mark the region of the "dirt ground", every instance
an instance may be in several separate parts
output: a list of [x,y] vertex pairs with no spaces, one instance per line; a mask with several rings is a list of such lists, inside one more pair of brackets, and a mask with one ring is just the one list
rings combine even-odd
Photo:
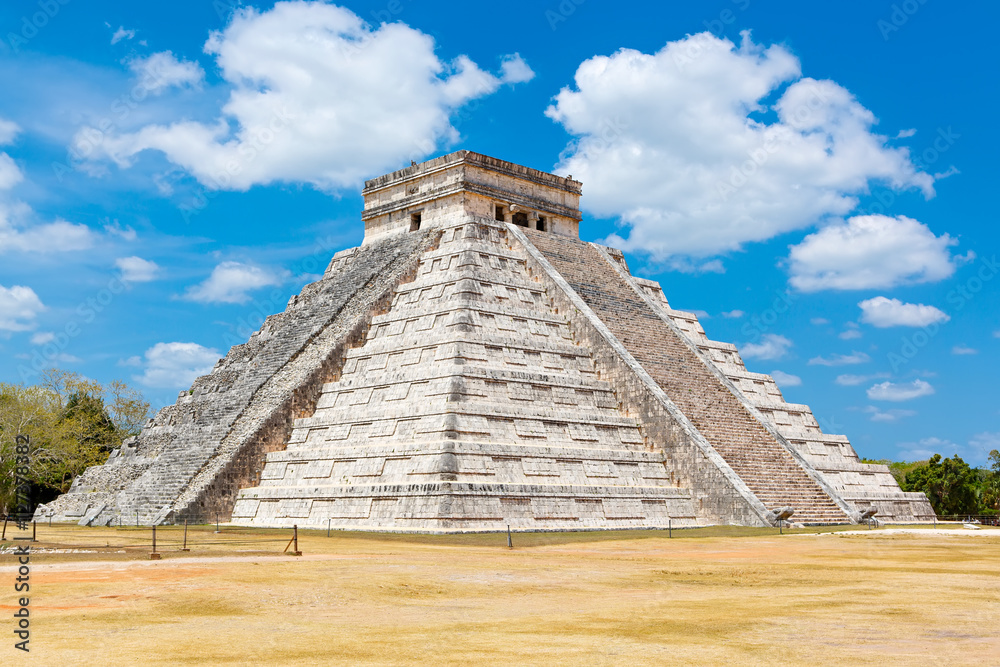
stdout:
[[507,549],[505,535],[429,536],[300,531],[300,557],[281,554],[292,532],[199,527],[189,529],[189,552],[180,552],[183,528],[160,528],[157,535],[162,561],[149,561],[150,529],[41,526],[31,554],[30,655],[13,649],[16,563],[11,553],[0,553],[0,663],[52,665],[347,664],[659,665],[690,664],[926,665],[933,664],[1000,665],[1000,529],[965,530],[960,527],[831,531],[717,528],[662,532],[514,534],[514,549]]

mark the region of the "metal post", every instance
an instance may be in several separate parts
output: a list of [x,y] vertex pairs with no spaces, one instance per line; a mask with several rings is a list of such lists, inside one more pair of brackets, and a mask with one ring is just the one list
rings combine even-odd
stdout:
[[779,534],[782,535],[783,535],[782,524],[783,519],[779,519]]
[[672,538],[672,519],[668,517],[668,538]]
[[330,537],[330,530],[331,522],[331,518],[328,517],[328,524],[327,537]]
[[49,527],[51,527],[52,520],[53,514],[54,513],[50,513],[48,519],[49,517]]
[[186,552],[190,551],[186,545],[187,541],[188,523],[188,519],[185,519],[184,527],[184,531],[183,544],[181,551]]
[[512,538],[509,523],[507,526],[507,546],[512,549]]
[[37,541],[36,536],[37,522],[33,521],[32,524],[32,540],[30,541],[34,542]]
[[139,527],[139,512],[137,509],[136,514],[136,527]]
[[219,515],[217,512],[216,516],[217,522],[217,530],[214,532],[219,533],[221,532],[219,526]]

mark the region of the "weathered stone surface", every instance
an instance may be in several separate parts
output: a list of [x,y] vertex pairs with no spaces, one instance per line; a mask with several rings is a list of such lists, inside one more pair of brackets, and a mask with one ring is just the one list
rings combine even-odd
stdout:
[[363,248],[337,254],[322,280],[305,287],[282,314],[271,316],[246,344],[234,346],[209,375],[197,379],[189,392],[182,392],[176,404],[162,409],[137,437],[104,465],[89,469],[75,481],[71,491],[36,511],[43,517],[53,512],[55,520],[79,520],[86,516],[89,523],[135,522],[154,523],[183,518],[228,520],[238,488],[256,481],[264,453],[283,448],[293,419],[310,409],[324,382],[336,376],[345,348],[361,340],[370,321],[397,284],[409,278],[415,267],[413,254],[436,243],[438,232],[431,230],[416,234],[388,238]]
[[578,240],[580,183],[463,150],[367,182],[364,245],[336,254],[322,280],[307,287],[244,344],[239,345],[105,464],[87,470],[64,496],[38,510],[38,515],[89,523],[226,520],[254,526],[303,526],[416,531],[549,530],[665,527],[714,523],[773,525],[788,507],[798,523],[854,522],[874,509],[883,520],[927,520],[933,515],[924,495],[902,493],[884,466],[862,465],[845,437],[823,434],[807,406],[787,404],[770,376],[747,372],[734,346],[709,340],[693,314],[672,310],[657,283],[631,276],[620,252]]

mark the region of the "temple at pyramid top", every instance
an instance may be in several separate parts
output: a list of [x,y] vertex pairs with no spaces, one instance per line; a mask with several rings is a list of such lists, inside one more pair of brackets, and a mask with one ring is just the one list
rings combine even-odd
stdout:
[[581,183],[465,150],[369,180],[364,188],[364,243],[334,254],[321,280],[306,286],[244,343],[232,347],[208,374],[199,378],[109,459],[78,477],[69,492],[37,510],[36,517],[92,525],[136,520],[147,524],[220,519],[242,525],[440,532],[654,528],[725,524],[771,526],[789,518],[803,524],[859,523],[872,515],[894,521],[928,521],[934,515],[924,494],[902,492],[886,466],[862,463],[845,435],[823,433],[808,406],[787,402],[771,376],[747,369],[735,345],[709,339],[694,313],[673,309],[658,282],[632,275],[622,251],[579,239]]
[[363,192],[365,204],[362,219],[365,224],[365,244],[389,234],[440,226],[469,215],[509,222],[522,227],[579,239],[581,182],[466,150],[462,150],[367,181]]

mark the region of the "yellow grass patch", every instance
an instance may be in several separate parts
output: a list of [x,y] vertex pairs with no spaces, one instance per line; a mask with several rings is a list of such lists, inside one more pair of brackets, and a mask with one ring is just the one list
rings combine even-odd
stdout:
[[[67,665],[256,664],[568,664],[609,665],[718,664],[997,664],[1000,650],[1000,530],[900,533],[888,531],[800,531],[780,537],[773,530],[722,528],[676,531],[672,540],[660,532],[514,534],[515,550],[506,549],[506,535],[427,536],[300,531],[301,557],[281,555],[291,532],[198,526],[189,530],[190,553],[179,553],[182,528],[158,528],[159,561],[149,561],[149,529],[40,526],[31,571],[31,658],[38,664]],[[12,556],[0,554],[0,585],[11,593],[0,599],[0,618],[9,618],[14,609]],[[1,622],[3,662],[15,657],[10,620]]]

